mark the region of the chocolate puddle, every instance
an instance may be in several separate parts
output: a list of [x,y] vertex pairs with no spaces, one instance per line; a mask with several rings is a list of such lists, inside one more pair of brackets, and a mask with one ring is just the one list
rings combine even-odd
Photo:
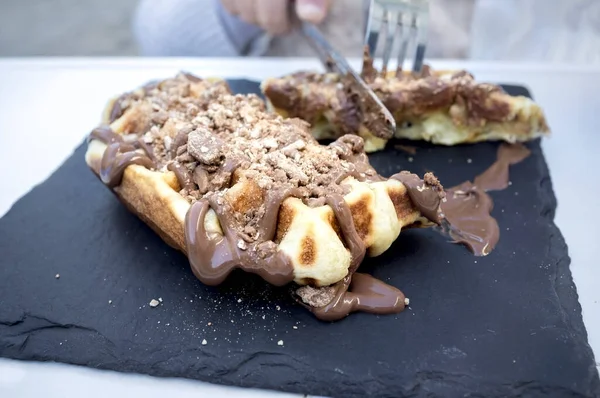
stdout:
[[499,228],[497,222],[491,215],[493,207],[493,201],[486,191],[506,189],[509,182],[509,166],[519,163],[530,155],[530,151],[522,144],[503,144],[499,146],[497,153],[497,160],[485,171],[474,179],[473,183],[467,181],[446,191],[446,201],[441,203],[441,209],[445,222],[442,222],[442,231],[450,236],[455,242],[463,244],[468,247],[471,252],[477,256],[484,256],[488,254],[495,248],[500,236]]
[[333,300],[325,306],[320,308],[308,307],[315,314],[317,318],[326,321],[334,321],[342,319],[351,313],[359,311],[376,314],[388,314],[401,312],[408,304],[408,300],[405,296],[402,291],[386,283],[367,274],[361,273],[356,273],[346,277],[335,286],[335,295]]

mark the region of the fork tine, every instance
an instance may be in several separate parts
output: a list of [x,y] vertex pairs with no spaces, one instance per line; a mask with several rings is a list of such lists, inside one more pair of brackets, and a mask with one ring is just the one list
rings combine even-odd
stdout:
[[404,13],[401,11],[398,12],[397,20],[398,28],[400,31],[401,42],[399,52],[398,51],[397,64],[396,77],[400,77],[403,69],[403,64],[406,58],[409,43],[410,39],[410,35],[406,35],[406,29],[404,25]]
[[384,46],[382,56],[382,75],[385,75],[387,73],[387,69],[389,62],[395,37],[397,32],[391,32],[393,28],[392,13],[385,7],[384,14],[382,19],[382,23],[380,35],[383,30],[383,34]]
[[[416,50],[415,59],[413,65],[413,72],[419,72],[422,70],[426,47],[427,38],[428,20],[428,16],[427,12],[421,12],[418,14],[419,18],[419,26],[417,35],[416,46]],[[417,18],[417,14],[415,14],[415,18]],[[415,23],[416,26],[416,20]]]
[[[407,44],[407,49],[409,48],[408,47],[412,47],[416,41],[418,35],[417,14],[412,12],[411,16],[411,20],[409,30],[409,34],[407,40],[408,40]],[[415,64],[413,62],[413,71],[414,69]]]
[[370,0],[367,14],[366,19],[367,23],[365,33],[364,43],[369,47],[369,53],[374,55],[377,48],[377,44],[379,39],[379,30],[376,29],[374,25],[376,8],[375,4],[375,0]]
[[425,53],[426,45],[423,43],[418,43],[416,51],[415,60],[413,64],[413,72],[419,72],[422,70]]

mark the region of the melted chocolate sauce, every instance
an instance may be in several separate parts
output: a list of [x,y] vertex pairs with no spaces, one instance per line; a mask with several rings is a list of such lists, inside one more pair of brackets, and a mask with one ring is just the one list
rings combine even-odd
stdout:
[[118,119],[120,117],[121,117],[124,112],[124,110],[121,104],[121,102],[125,100],[128,96],[128,94],[123,94],[115,100],[109,116],[109,122],[111,123]]
[[[234,269],[239,268],[247,272],[256,273],[268,282],[277,286],[285,285],[293,280],[293,267],[287,255],[280,251],[276,251],[262,258],[258,245],[272,240],[275,235],[280,204],[288,197],[298,193],[294,189],[283,191],[270,191],[267,201],[267,207],[264,218],[258,228],[259,239],[254,243],[248,244],[239,238],[232,226],[231,213],[226,211],[224,206],[218,204],[215,199],[201,199],[193,204],[186,215],[185,224],[185,232],[187,252],[191,267],[197,278],[207,285],[217,285],[223,282]],[[210,207],[214,210],[223,232],[223,236],[209,236],[205,228],[205,217]]]
[[473,183],[468,181],[447,190],[446,201],[441,204],[441,209],[445,219],[442,226],[443,231],[449,235],[455,242],[463,244],[477,256],[484,256],[488,254],[495,248],[500,236],[499,228],[497,222],[491,215],[493,207],[493,201],[486,191],[506,189],[509,182],[509,166],[520,162],[530,155],[530,151],[521,144],[510,145],[502,144],[498,149],[496,161],[484,172],[476,177]]
[[441,186],[434,186],[427,183],[416,175],[408,172],[401,172],[390,177],[390,179],[394,179],[399,181],[407,188],[407,192],[412,202],[422,215],[431,220],[437,223],[439,219],[439,212],[441,200],[440,194]]
[[[265,201],[266,211],[257,228],[256,242],[249,243],[243,240],[235,230],[233,215],[215,194],[194,202],[186,214],[184,228],[187,253],[193,274],[206,285],[217,285],[223,282],[234,269],[239,268],[247,272],[256,273],[272,285],[281,286],[294,280],[293,266],[287,255],[280,251],[273,240],[276,233],[279,209],[285,198],[302,196],[298,188],[268,191]],[[349,206],[340,194],[330,194],[323,199],[332,208],[345,243],[352,255],[347,276],[335,285],[335,296],[329,304],[319,308],[309,307],[317,318],[330,321],[340,319],[356,311],[384,314],[402,311],[405,305],[405,298],[401,291],[367,275],[355,273],[365,255],[366,247],[356,230]],[[96,139],[105,143],[107,147],[101,161],[99,173],[102,181],[111,188],[119,184],[126,167],[131,164],[138,164],[150,168],[154,167],[152,149],[141,140],[126,142],[124,137],[117,134],[107,127],[100,127],[90,133],[88,140]],[[427,217],[437,221],[437,210],[440,200],[439,193],[415,175],[402,173],[392,177],[400,181],[407,187],[408,193],[417,208]],[[366,156],[355,148],[339,145],[344,151],[342,157],[351,162],[354,167],[344,171],[335,179],[338,183],[349,175],[361,180],[379,180],[380,178],[368,163]],[[173,162],[166,167],[174,172],[181,186],[188,189],[195,188],[193,175],[181,164]],[[210,208],[214,210],[223,234],[209,234],[205,227],[206,216]],[[236,159],[227,159],[220,168],[225,172],[233,174],[243,161]]]
[[96,139],[106,144],[107,146],[100,163],[99,176],[102,182],[106,184],[108,187],[113,188],[121,182],[124,171],[126,167],[132,164],[140,165],[150,169],[154,167],[154,163],[147,153],[140,153],[137,149],[142,149],[146,151],[144,146],[141,145],[139,140],[129,143],[124,142],[123,137],[115,133],[109,127],[100,127],[92,131],[89,136],[88,140]]
[[181,188],[186,189],[190,191],[195,189],[195,185],[193,180],[192,175],[186,167],[177,162],[173,162],[168,164],[167,169],[174,172],[177,179]]
[[351,211],[341,195],[329,195],[326,199],[327,204],[331,207],[342,232],[345,242],[349,249],[351,254],[351,263],[349,267],[348,274],[344,279],[336,284],[336,292],[335,296],[331,302],[325,306],[311,309],[318,318],[324,320],[335,320],[340,319],[350,314],[355,308],[354,302],[348,295],[348,290],[354,273],[364,258],[366,250],[365,245],[356,230],[353,220]]

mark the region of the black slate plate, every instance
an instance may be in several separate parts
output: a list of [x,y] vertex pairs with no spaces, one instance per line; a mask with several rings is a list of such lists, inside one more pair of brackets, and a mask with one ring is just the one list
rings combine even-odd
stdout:
[[[217,383],[341,397],[370,395],[385,396],[593,396],[599,393],[599,380],[583,323],[564,240],[553,222],[556,203],[540,143],[529,143],[533,155],[511,169],[512,186],[492,194],[502,237],[494,253],[479,259],[431,230],[404,231],[390,250],[382,256],[367,260],[360,268],[402,289],[411,299],[411,307],[399,315],[383,316],[356,314],[334,324],[322,323],[291,300],[286,289],[274,289],[255,277],[237,272],[220,288],[205,287],[193,277],[184,256],[168,247],[146,226],[122,206],[85,165],[83,144],[50,178],[19,200],[0,222],[0,356],[29,360],[56,361],[128,372],[194,378]],[[447,148],[421,144],[415,156],[392,149],[371,156],[372,163],[385,176],[406,168],[419,174],[432,169],[447,187],[474,177],[494,161],[497,144],[484,143]],[[232,84],[239,91],[257,91],[256,82],[238,81]],[[149,308],[149,300],[160,297],[164,301],[158,308]],[[507,88],[513,93],[524,88]]]

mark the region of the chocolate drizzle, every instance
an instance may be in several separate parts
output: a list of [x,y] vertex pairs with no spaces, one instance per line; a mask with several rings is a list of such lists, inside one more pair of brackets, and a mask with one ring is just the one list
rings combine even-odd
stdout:
[[352,298],[351,293],[348,292],[354,273],[364,258],[366,250],[365,246],[357,232],[354,224],[351,211],[341,195],[329,195],[326,199],[327,204],[332,208],[338,224],[340,226],[345,242],[349,249],[351,254],[351,263],[346,277],[335,285],[335,295],[332,301],[323,307],[309,307],[318,319],[330,321],[341,319],[357,309],[358,301]]
[[417,175],[409,172],[404,171],[389,177],[393,179],[400,181],[406,188],[409,196],[412,202],[422,215],[428,219],[437,223],[439,219],[439,214],[440,204],[445,195],[442,187],[438,180],[430,173],[426,173],[424,180],[420,179]]
[[[146,147],[141,144],[139,139],[130,143],[124,141],[123,137],[113,132],[109,127],[104,126],[93,130],[88,137],[88,141],[94,140],[99,140],[107,145],[100,163],[100,167],[98,171],[101,181],[111,188],[119,184],[122,179],[123,174],[126,167],[132,164],[140,165],[150,169],[154,167],[154,163],[147,152]],[[139,152],[139,149],[143,149],[144,153]]]
[[[180,249],[186,251],[193,274],[206,285],[220,285],[234,269],[256,274],[272,285],[282,286],[294,281],[294,265],[291,258],[279,248],[276,242],[279,212],[283,202],[291,196],[300,199],[306,204],[317,206],[329,205],[336,220],[332,226],[351,255],[345,278],[318,291],[323,294],[319,303],[310,303],[310,309],[320,320],[338,320],[357,310],[381,314],[401,311],[407,303],[404,295],[397,289],[373,278],[356,272],[366,253],[366,246],[357,230],[352,212],[344,197],[352,187],[343,181],[350,176],[359,181],[379,181],[384,180],[369,163],[362,138],[352,135],[342,137],[328,147],[317,147],[306,123],[288,122],[265,114],[256,98],[227,95],[205,107],[189,101],[185,108],[179,106],[189,95],[189,81],[201,81],[187,75],[185,81],[176,80],[168,83],[169,87],[149,86],[132,97],[122,97],[116,101],[110,119],[119,118],[130,99],[138,101],[140,96],[157,96],[162,101],[152,102],[152,123],[158,123],[149,130],[144,116],[133,115],[131,122],[135,126],[136,118],[144,120],[140,128],[131,128],[134,134],[117,134],[107,126],[99,127],[90,133],[88,141],[99,140],[107,145],[100,162],[95,159],[92,167],[107,186],[113,188],[121,183],[124,171],[131,164],[141,165],[152,170],[166,168],[175,174],[180,186],[180,194],[190,202],[183,225],[184,243]],[[427,175],[423,181],[415,175],[402,173],[393,177],[404,184],[414,205],[410,210],[417,211],[437,222],[439,203],[443,190],[433,175]],[[181,122],[198,113],[198,125],[175,123],[167,125],[169,117]]]
[[195,185],[191,174],[188,169],[184,166],[177,162],[172,162],[168,164],[167,168],[174,173],[178,181],[181,188],[184,189],[191,190],[195,189]]
[[114,101],[109,117],[109,122],[111,123],[121,117],[124,112],[124,110],[121,104],[121,102],[125,100],[128,96],[128,94],[123,94]]
[[[279,251],[273,240],[276,233],[279,210],[284,200],[290,196],[301,197],[301,191],[297,188],[269,190],[265,202],[265,215],[257,225],[257,238],[252,244],[243,240],[233,226],[233,216],[216,193],[193,203],[187,213],[184,226],[186,250],[193,273],[199,280],[208,285],[217,285],[223,282],[234,269],[239,268],[247,272],[256,273],[272,285],[281,286],[294,280],[293,265],[285,253]],[[351,260],[347,276],[333,286],[335,292],[332,301],[321,307],[308,307],[319,319],[327,321],[339,320],[356,311],[384,314],[400,312],[404,309],[407,300],[401,291],[370,276],[356,272],[366,253],[366,248],[355,227],[351,210],[341,194],[329,194],[324,199],[333,211],[343,239],[351,254]],[[120,182],[124,169],[130,164],[140,164],[152,168],[151,151],[139,138],[130,143],[107,127],[99,127],[90,133],[88,140],[96,139],[108,145],[102,158],[99,175],[104,183],[112,188]],[[349,160],[354,167],[343,171],[335,179],[337,183],[351,175],[360,180],[380,178],[370,166],[360,147],[362,140],[352,136],[334,144],[342,158]],[[415,205],[426,217],[436,216],[440,198],[434,186],[409,173],[401,173],[392,177],[403,183]],[[174,161],[167,166],[176,176],[182,188],[194,189],[194,175],[183,165]],[[206,215],[211,208],[215,213],[223,234],[206,231]],[[222,171],[232,175],[243,161],[231,157],[222,164]],[[138,149],[144,149],[146,154],[140,153]]]
[[530,155],[530,151],[521,144],[510,145],[503,144],[498,147],[497,159],[486,171],[476,177],[473,183],[468,181],[447,190],[446,201],[441,204],[442,213],[445,220],[442,226],[442,230],[458,243],[464,244],[477,256],[484,256],[488,254],[495,248],[500,236],[499,228],[497,222],[491,215],[493,207],[493,202],[487,191],[505,189],[509,184],[509,166],[520,162]]
[[[248,244],[241,239],[232,227],[231,215],[213,196],[209,199],[202,199],[192,204],[186,216],[185,223],[185,232],[187,251],[191,267],[195,275],[199,280],[208,285],[217,285],[223,282],[234,269],[239,268],[247,272],[256,273],[268,282],[277,286],[285,285],[293,280],[293,267],[289,258],[282,252],[275,249],[270,253],[262,253],[260,246],[274,238],[276,230],[279,208],[285,199],[297,193],[295,189],[285,191],[279,190],[271,191],[266,202],[267,209],[258,229],[259,243]],[[208,234],[205,227],[206,214],[210,208],[214,210],[223,232],[222,236]]]

